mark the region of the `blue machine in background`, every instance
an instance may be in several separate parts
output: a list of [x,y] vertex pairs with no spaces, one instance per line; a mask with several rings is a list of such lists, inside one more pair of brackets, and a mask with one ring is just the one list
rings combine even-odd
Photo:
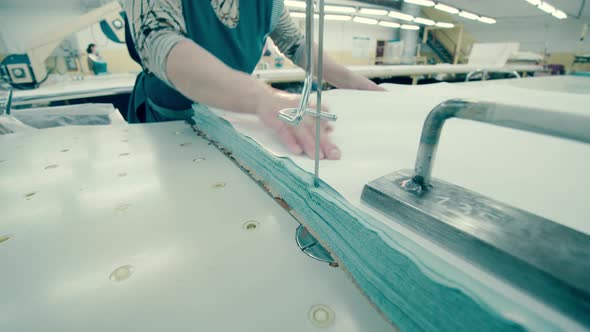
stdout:
[[[45,60],[50,56],[62,40],[73,33],[81,30],[98,22],[102,31],[108,39],[116,43],[124,43],[125,39],[124,28],[125,14],[120,5],[116,2],[112,2],[82,15],[74,19],[58,29],[49,33],[43,38],[37,40],[22,54],[9,54],[0,64],[0,77],[16,89],[32,89],[36,88],[46,80],[53,68],[48,70],[45,65]],[[97,61],[90,69],[96,73],[102,73],[106,72],[106,63],[103,61]]]

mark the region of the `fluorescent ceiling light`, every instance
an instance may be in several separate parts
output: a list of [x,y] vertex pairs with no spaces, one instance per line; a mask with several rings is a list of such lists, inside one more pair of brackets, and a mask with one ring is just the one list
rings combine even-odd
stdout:
[[347,21],[351,20],[352,17],[348,15],[332,15],[328,14],[324,16],[325,21],[326,20],[343,21]]
[[567,14],[564,12],[560,10],[556,10],[556,11],[552,13],[553,16],[559,19],[565,19],[567,18]]
[[391,11],[390,13],[389,11],[389,16],[395,18],[402,20],[408,21],[412,22],[414,19],[414,17],[410,15],[397,12],[393,11]]
[[378,9],[364,8],[360,8],[359,12],[362,14],[375,15],[381,15],[383,16],[388,14],[388,10]]
[[454,28],[454,24],[453,23],[441,22],[437,22],[435,25],[435,26],[443,28]]
[[284,3],[285,5],[289,7],[300,8],[306,8],[306,3],[301,1],[285,0]]
[[305,13],[297,12],[290,12],[290,16],[294,18],[305,18]]
[[538,7],[540,9],[546,12],[547,13],[552,14],[556,9],[555,7],[546,2],[542,2]]
[[418,17],[414,19],[414,22],[417,23],[426,25],[430,26],[435,24],[435,21],[428,19]]
[[461,11],[459,14],[459,16],[472,20],[479,20],[480,17],[478,15],[465,11]]
[[495,24],[496,22],[496,20],[492,18],[482,16],[482,17],[479,18],[479,21],[484,23],[491,24]]
[[458,14],[460,11],[456,8],[440,3],[436,4],[434,8],[435,8],[442,11],[453,14]]
[[539,3],[540,5],[542,1],[540,0],[525,0],[529,3],[535,6],[539,5]]
[[431,7],[435,5],[435,2],[430,0],[405,0],[403,1],[407,3],[414,4],[424,6]]
[[402,26],[401,24],[401,29],[412,30],[419,30],[420,28],[419,26],[415,25],[411,25],[403,24]]
[[401,25],[399,23],[384,21],[380,21],[378,24],[385,27],[395,28],[399,28]]
[[378,21],[374,19],[367,18],[361,17],[354,17],[353,20],[353,22],[359,23],[366,24],[374,25],[378,23]]
[[329,12],[348,13],[353,13],[356,11],[356,7],[341,6],[325,5],[324,8],[325,11]]

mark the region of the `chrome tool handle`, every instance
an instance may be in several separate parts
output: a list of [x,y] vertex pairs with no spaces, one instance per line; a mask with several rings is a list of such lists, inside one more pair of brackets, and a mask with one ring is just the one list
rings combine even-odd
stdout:
[[499,126],[583,142],[590,143],[590,116],[537,109],[533,108],[486,102],[481,102],[458,99],[451,99],[440,104],[431,111],[425,120],[421,136],[418,154],[415,165],[415,174],[411,181],[407,182],[404,188],[409,191],[418,191],[429,188],[433,164],[443,126],[446,120],[452,118],[458,118],[486,123]]
[[[313,41],[314,29],[313,25],[314,19],[314,0],[306,0],[306,32],[305,43],[306,75],[302,94],[299,107],[280,110],[278,116],[281,120],[291,125],[296,126],[300,124],[306,114],[317,118],[316,110],[307,108],[313,82]],[[334,115],[326,112],[320,112],[318,117],[330,121],[334,121],[338,118]],[[320,34],[324,33],[320,30]]]

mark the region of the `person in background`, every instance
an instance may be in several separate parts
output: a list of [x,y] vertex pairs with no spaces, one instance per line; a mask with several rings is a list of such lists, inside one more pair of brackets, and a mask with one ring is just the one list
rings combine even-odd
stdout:
[[[140,0],[124,0],[124,7],[126,14],[126,40],[130,56],[141,65],[144,71],[137,78],[130,102],[127,120],[131,123],[188,119],[194,116],[192,103],[200,103],[213,107],[236,112],[256,114],[263,123],[272,129],[283,144],[294,154],[305,154],[313,159],[315,147],[315,132],[312,118],[308,119],[298,126],[292,127],[279,120],[276,115],[281,109],[298,107],[300,96],[277,90],[250,75],[261,57],[267,37],[271,38],[280,51],[297,65],[304,68],[307,60],[304,55],[304,36],[291,17],[282,0],[258,0],[254,1],[226,0],[164,0],[160,1]],[[369,80],[338,64],[325,54],[323,79],[338,88],[379,91],[383,89]],[[330,127],[324,124],[321,139],[320,158],[325,159],[339,159],[341,154],[339,148],[329,140]]]
[[98,75],[107,72],[107,63],[103,59],[98,52],[96,45],[91,42],[86,49],[87,57],[87,62],[89,70]]

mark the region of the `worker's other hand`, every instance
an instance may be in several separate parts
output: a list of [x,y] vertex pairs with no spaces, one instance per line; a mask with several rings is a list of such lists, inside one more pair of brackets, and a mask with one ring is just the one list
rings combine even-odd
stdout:
[[[304,119],[298,126],[292,126],[282,121],[278,117],[278,112],[283,109],[299,107],[300,97],[299,95],[287,93],[277,90],[273,90],[270,97],[266,98],[259,103],[259,107],[257,111],[257,115],[264,124],[271,128],[290,152],[298,155],[304,154],[311,158],[315,158],[315,118],[307,116]],[[323,159],[335,160],[340,159],[341,155],[340,149],[334,144],[330,140],[329,134],[333,129],[326,121],[322,121],[320,140],[320,158]],[[327,112],[327,108],[323,106],[322,111]],[[313,108],[314,104],[309,106]]]
[[350,84],[350,88],[353,89],[357,90],[374,91],[385,91],[387,90],[378,85],[372,81],[365,77],[354,73],[353,72],[350,78],[349,78],[347,83]]

